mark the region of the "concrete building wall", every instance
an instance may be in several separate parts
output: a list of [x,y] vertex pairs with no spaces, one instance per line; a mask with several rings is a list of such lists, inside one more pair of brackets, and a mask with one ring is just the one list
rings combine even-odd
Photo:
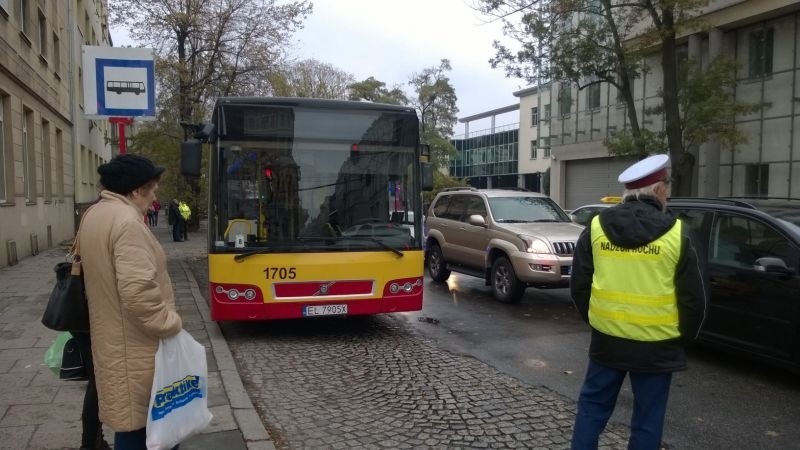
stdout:
[[[547,88],[540,90],[534,88],[514,93],[520,98],[519,137],[519,164],[518,169],[521,175],[545,172],[550,166],[549,138],[550,130],[550,123],[548,110],[550,103],[550,92]],[[536,119],[534,120],[532,111],[536,107]],[[536,152],[531,152],[535,146]]]
[[[105,1],[76,0],[64,1],[31,0],[26,2],[0,1],[0,267],[8,265],[15,258],[20,259],[72,238],[75,229],[76,151],[77,134],[86,122],[76,109],[75,68],[75,55],[79,54],[81,42],[74,38],[77,5],[83,5],[82,10],[105,23]],[[96,138],[87,142],[86,147],[98,154],[109,155],[110,151],[103,140]],[[103,35],[108,36],[107,26]]]

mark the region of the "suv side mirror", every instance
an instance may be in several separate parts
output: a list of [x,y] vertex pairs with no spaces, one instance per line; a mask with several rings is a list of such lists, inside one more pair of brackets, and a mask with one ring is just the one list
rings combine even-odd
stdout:
[[200,141],[196,139],[190,139],[185,141],[181,142],[180,165],[181,175],[188,177],[199,177],[201,174],[202,150],[202,145]]
[[432,191],[434,182],[433,181],[433,166],[429,163],[421,163],[421,187],[422,191]]
[[769,273],[775,273],[785,275],[792,275],[795,271],[788,267],[782,259],[774,257],[763,257],[757,259],[754,264],[754,269]]
[[473,215],[469,216],[467,221],[470,225],[477,226],[486,227],[487,225],[485,219],[480,215],[474,214],[476,215]]

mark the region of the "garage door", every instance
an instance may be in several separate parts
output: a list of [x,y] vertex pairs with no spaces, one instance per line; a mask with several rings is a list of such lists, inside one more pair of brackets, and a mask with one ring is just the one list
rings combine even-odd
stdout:
[[618,175],[634,162],[635,158],[595,158],[591,159],[566,161],[565,184],[565,209],[573,209],[586,204],[598,203],[603,196],[618,196],[622,194],[623,186],[617,181]]

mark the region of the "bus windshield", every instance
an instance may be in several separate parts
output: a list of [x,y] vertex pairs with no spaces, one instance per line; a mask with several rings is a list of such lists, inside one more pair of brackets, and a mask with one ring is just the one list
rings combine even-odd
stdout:
[[413,213],[419,208],[418,159],[416,146],[416,115],[368,110],[345,111],[257,105],[224,107],[216,120],[220,131],[215,154],[212,158],[212,210],[215,217],[209,222],[213,252],[265,252],[342,251],[392,249],[421,249],[421,228]]

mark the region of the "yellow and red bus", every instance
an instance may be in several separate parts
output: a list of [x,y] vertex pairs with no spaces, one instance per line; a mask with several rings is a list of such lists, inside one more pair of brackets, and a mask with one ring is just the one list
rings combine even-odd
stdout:
[[380,104],[314,99],[234,97],[218,99],[214,108],[209,143],[209,297],[212,320],[262,320],[341,315],[361,315],[421,310],[423,293],[423,256],[421,190],[432,188],[432,173],[419,142],[419,122],[414,108]]

